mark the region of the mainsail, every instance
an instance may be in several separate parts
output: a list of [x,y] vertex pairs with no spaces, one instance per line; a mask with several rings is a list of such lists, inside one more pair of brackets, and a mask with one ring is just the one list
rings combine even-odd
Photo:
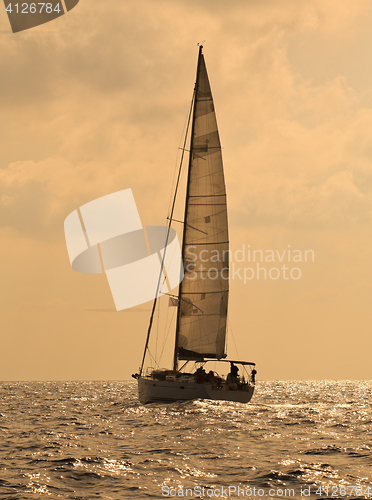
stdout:
[[220,143],[214,106],[203,54],[200,46],[194,100],[194,109],[191,138],[182,253],[185,274],[179,290],[179,301],[176,333],[175,368],[179,359],[225,358],[225,345],[229,284],[228,227],[225,184]]

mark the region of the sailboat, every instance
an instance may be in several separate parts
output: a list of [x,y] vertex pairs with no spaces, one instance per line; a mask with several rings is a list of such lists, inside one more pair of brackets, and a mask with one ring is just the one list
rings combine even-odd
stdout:
[[[225,351],[229,286],[229,242],[226,192],[220,142],[213,100],[203,53],[203,46],[199,45],[196,80],[189,117],[189,126],[191,120],[191,130],[184,221],[183,226],[182,257],[184,276],[179,286],[178,298],[172,298],[177,304],[177,317],[173,365],[172,369],[150,369],[144,374],[144,363],[148,348],[157,300],[154,300],[142,362],[139,372],[131,375],[138,380],[139,399],[141,403],[164,402],[201,399],[222,400],[246,403],[252,398],[255,385],[255,363],[243,361],[227,360]],[[221,366],[230,363],[230,374],[222,377],[217,370],[206,370],[205,366],[209,361]],[[180,175],[179,171],[172,208],[168,224],[169,233],[172,222]],[[194,362],[194,369],[188,369],[190,362]],[[186,129],[185,146],[188,133]],[[184,147],[181,154],[188,150]]]

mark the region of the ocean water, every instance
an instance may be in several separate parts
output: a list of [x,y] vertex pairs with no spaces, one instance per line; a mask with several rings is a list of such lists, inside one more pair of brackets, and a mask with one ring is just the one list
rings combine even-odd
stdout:
[[359,499],[372,497],[372,382],[349,381],[337,382],[326,381],[286,382],[258,382],[252,402],[246,405],[236,403],[201,401],[141,406],[137,399],[136,382],[76,382],[0,383],[0,499],[94,499],[117,500],[159,498],[312,498],[338,498]]

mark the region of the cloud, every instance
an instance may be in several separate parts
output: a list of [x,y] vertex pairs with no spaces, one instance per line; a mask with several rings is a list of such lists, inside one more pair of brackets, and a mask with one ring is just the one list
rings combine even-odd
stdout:
[[153,217],[154,206],[166,212],[165,189],[170,192],[175,157],[191,94],[195,70],[196,40],[210,37],[205,50],[223,143],[228,187],[233,194],[228,205],[243,223],[318,226],[369,221],[371,209],[369,199],[372,184],[370,154],[371,93],[356,91],[342,75],[315,83],[304,77],[288,56],[288,45],[291,37],[324,32],[330,37],[340,35],[350,38],[361,18],[368,11],[366,2],[360,0],[348,8],[334,9],[334,4],[315,1],[302,6],[289,0],[280,4],[269,2],[231,2],[228,9],[223,1],[204,2],[134,2],[118,3],[110,0],[104,3],[80,4],[71,14],[54,22],[56,32],[36,37],[1,37],[0,62],[4,70],[0,79],[4,119],[1,130],[0,200],[4,208],[0,224],[39,234],[59,225],[64,215],[86,201],[119,189],[138,187],[140,195],[135,198],[143,207],[144,218]]

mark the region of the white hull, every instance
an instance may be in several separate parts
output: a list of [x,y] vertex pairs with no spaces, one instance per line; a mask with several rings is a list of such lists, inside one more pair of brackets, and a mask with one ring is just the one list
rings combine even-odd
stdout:
[[141,377],[138,380],[139,401],[143,404],[158,402],[168,402],[184,400],[206,399],[215,400],[221,400],[245,403],[249,402],[253,396],[254,386],[249,385],[246,390],[231,390],[227,388],[216,389],[209,383],[200,383],[188,381],[183,381],[171,380],[162,381]]

